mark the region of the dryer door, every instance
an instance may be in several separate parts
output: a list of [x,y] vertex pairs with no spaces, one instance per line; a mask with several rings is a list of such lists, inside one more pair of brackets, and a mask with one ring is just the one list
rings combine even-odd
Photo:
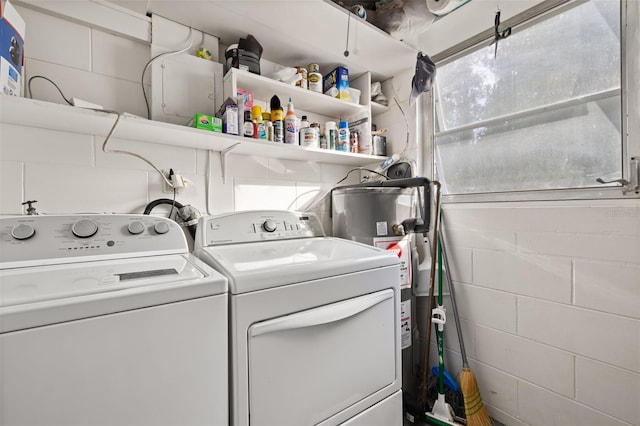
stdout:
[[249,364],[250,424],[255,425],[289,425],[316,424],[334,415],[396,381],[396,365],[394,308],[395,304],[393,290],[386,290],[281,317],[253,324],[248,333]]

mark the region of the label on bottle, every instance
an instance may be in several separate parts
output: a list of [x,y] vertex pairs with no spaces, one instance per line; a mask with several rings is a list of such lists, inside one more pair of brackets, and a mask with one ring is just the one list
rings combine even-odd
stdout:
[[337,150],[341,151],[348,152],[350,151],[349,136],[349,130],[345,128],[340,128],[338,131],[338,143]]
[[310,147],[319,148],[319,129],[316,127],[307,127],[300,130],[300,145],[306,147]]
[[254,136],[254,128],[253,123],[249,121],[245,121],[243,125],[243,133],[245,137],[248,137],[253,138]]
[[333,129],[327,131],[328,136],[327,147],[328,149],[335,150],[337,149],[337,141],[338,135],[337,130]]
[[282,121],[278,120],[273,122],[273,131],[274,135],[273,138],[274,142],[283,143],[284,141],[284,126]]
[[298,144],[299,142],[298,137],[298,133],[296,125],[296,121],[295,117],[285,118],[285,138],[284,142],[287,144]]
[[322,93],[323,79],[322,74],[313,72],[308,75],[308,84],[309,90],[314,92],[321,93]]

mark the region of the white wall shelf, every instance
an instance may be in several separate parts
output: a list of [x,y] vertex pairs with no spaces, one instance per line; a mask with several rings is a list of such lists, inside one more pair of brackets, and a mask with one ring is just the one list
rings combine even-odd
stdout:
[[[359,166],[368,165],[380,161],[383,157],[310,148],[249,139],[238,136],[222,134],[194,128],[150,120],[130,115],[123,115],[112,137],[115,138],[182,147],[219,151],[223,151],[235,145],[232,152],[238,154],[303,161]],[[26,98],[0,95],[0,123],[34,127],[67,132],[104,136],[108,134],[116,118],[116,114],[80,108]]]
[[[318,63],[323,74],[340,65],[348,67],[350,75],[356,76],[369,71],[375,81],[383,81],[400,73],[414,68],[418,50],[408,44],[396,39],[368,22],[349,16],[347,10],[330,0],[317,0],[277,2],[265,1],[236,1],[202,0],[195,2],[156,0],[107,0],[142,14],[154,13],[219,37],[223,46],[237,43],[239,38],[251,34],[260,42],[264,49],[262,57],[272,62],[288,66],[306,66],[310,63]],[[349,55],[344,57],[347,33],[349,27]],[[216,58],[220,63],[224,58]]]
[[390,107],[382,104],[371,101],[371,107],[372,115],[375,115],[386,112],[390,110]]
[[332,117],[346,117],[363,110],[367,106],[352,103],[281,82],[270,78],[234,68],[229,70],[225,75],[224,80],[225,92],[227,95],[234,92],[233,85],[234,79],[236,85],[235,89],[240,88],[252,91],[255,99],[269,101],[273,95],[277,95],[285,109],[290,96],[296,108],[305,111],[312,111],[319,114]]

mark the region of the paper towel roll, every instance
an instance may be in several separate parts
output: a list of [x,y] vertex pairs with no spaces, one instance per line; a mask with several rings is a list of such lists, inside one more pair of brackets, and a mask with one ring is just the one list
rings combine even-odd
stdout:
[[431,13],[438,16],[442,16],[447,14],[461,6],[471,0],[426,0],[427,7]]

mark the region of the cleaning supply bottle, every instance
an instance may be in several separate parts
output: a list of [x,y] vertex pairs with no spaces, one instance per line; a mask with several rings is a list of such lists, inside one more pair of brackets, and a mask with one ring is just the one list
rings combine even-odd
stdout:
[[349,133],[348,122],[341,120],[338,125],[338,136],[337,151],[348,152],[350,151],[350,137]]
[[260,105],[254,105],[251,110],[252,112],[252,117],[256,122],[256,133],[254,136],[254,138],[265,140],[267,139],[266,132],[266,128],[265,123],[263,119],[262,109]]
[[335,121],[328,121],[325,123],[326,143],[326,148],[332,150],[336,150],[337,148],[338,131],[337,130]]
[[294,109],[293,103],[291,98],[289,98],[288,106],[286,115],[284,120],[285,134],[285,138],[284,142],[287,144],[299,144],[298,128],[298,124],[296,115]]
[[281,106],[280,100],[276,94],[271,99],[270,103],[271,113],[271,121],[272,121],[274,137],[273,138],[274,142],[283,143],[284,141],[284,112]]
[[248,110],[244,112],[243,133],[244,137],[253,138],[254,136],[254,130],[253,121],[251,117],[251,111]]
[[273,123],[270,121],[266,121],[265,124],[266,124],[265,129],[266,127],[266,140],[269,141],[273,142],[274,140],[274,130]]
[[303,146],[303,129],[310,127],[310,125],[306,115],[302,115],[298,129],[299,135],[299,144]]

